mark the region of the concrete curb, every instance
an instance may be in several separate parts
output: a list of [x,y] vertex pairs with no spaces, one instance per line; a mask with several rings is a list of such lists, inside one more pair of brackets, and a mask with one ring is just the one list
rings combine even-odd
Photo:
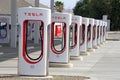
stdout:
[[88,52],[95,52],[95,49],[88,49]]
[[88,52],[80,52],[80,56],[87,56],[91,54]]
[[78,60],[83,61],[83,57],[81,56],[73,56],[75,57],[71,56],[70,59],[71,60]]
[[73,64],[71,63],[61,64],[63,63],[49,63],[49,67],[53,67],[64,68],[72,68],[73,66]]

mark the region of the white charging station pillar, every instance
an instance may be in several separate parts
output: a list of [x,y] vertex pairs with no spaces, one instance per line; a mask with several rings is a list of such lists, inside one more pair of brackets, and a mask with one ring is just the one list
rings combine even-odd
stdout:
[[[71,67],[71,64],[69,64],[70,57],[69,52],[69,30],[71,23],[72,19],[72,15],[67,13],[52,13],[52,19],[50,31],[50,39],[49,54],[49,58],[50,66],[58,67],[61,66],[67,67]],[[62,24],[61,28],[62,30],[62,36],[60,37],[56,37],[55,35],[55,31],[57,30],[55,30],[57,26],[55,26],[57,22],[58,25],[58,23]]]
[[104,44],[105,34],[105,21],[103,21],[103,35],[102,44]]
[[108,22],[104,21],[104,40],[103,38],[104,42],[106,42],[107,30],[107,23]]
[[101,44],[103,44],[103,32],[104,22],[105,21],[101,20],[101,25],[102,23],[101,30]]
[[80,54],[80,43],[79,45],[80,41],[80,27],[82,23],[82,17],[80,16],[72,16],[72,23],[70,29],[70,53],[71,59],[81,59]]
[[102,42],[102,29],[103,23],[102,25],[102,20],[99,20],[99,38],[98,45],[101,46]]
[[87,47],[89,52],[91,52],[95,51],[93,48],[92,44],[93,42],[93,32],[94,20],[93,18],[89,18],[89,24],[87,32]]
[[[105,30],[104,28],[105,32],[105,35],[104,40],[105,38],[104,42],[106,42],[106,38],[108,35],[107,31],[111,30],[110,29],[110,25],[108,25],[110,24],[110,20],[106,19],[108,18],[108,15],[103,15],[103,21],[105,21]],[[109,22],[109,24],[107,23]]]
[[81,33],[80,46],[80,54],[83,55],[88,55],[89,53],[87,51],[87,30],[89,23],[89,18],[82,17],[82,24],[81,29]]
[[[47,56],[48,52],[47,51],[48,49],[47,44],[48,46],[47,38],[48,40],[47,36],[48,38],[47,30],[49,24],[50,26],[51,18],[51,11],[50,9],[38,8],[32,7],[34,8],[19,8],[18,11],[18,23],[20,24],[20,28],[21,32],[20,30],[19,43],[19,75],[26,76],[47,76],[48,74],[47,70],[48,68]],[[33,55],[37,57],[35,58],[32,57],[34,56],[30,56],[27,51],[28,51],[27,46],[27,23],[30,21],[35,22],[39,22],[43,24],[42,27],[41,38],[42,38],[40,46],[41,48],[41,52],[35,52],[36,55]]]
[[99,48],[100,46],[100,20],[98,20],[97,33],[97,44]]
[[96,20],[94,21],[93,32],[93,48],[97,49],[98,48],[97,43],[97,28],[99,24],[98,20]]
[[0,43],[9,43],[9,35],[10,37],[9,33],[10,35],[9,24],[9,19],[4,17],[0,17]]

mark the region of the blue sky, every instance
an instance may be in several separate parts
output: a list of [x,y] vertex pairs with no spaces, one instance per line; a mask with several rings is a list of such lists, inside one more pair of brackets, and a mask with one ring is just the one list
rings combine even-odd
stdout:
[[[64,2],[64,8],[67,9],[73,9],[73,8],[75,5],[77,1],[80,1],[78,0],[54,0],[56,1],[60,1]],[[41,3],[48,6],[49,8],[50,4],[50,0],[40,0],[40,4]]]

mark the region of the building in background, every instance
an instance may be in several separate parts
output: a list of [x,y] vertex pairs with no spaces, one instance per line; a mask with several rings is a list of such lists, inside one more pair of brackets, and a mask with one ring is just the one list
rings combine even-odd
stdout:
[[[10,16],[11,12],[10,5],[11,7],[11,0],[0,0],[0,16],[4,16],[2,15],[6,16]],[[35,1],[33,0],[16,0],[17,2],[17,9],[21,7],[27,7],[31,6],[34,7]],[[38,5],[43,8],[50,8],[42,4]]]

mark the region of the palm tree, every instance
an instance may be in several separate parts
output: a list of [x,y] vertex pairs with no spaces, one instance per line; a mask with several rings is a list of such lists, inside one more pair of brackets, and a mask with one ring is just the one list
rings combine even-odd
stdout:
[[61,12],[64,10],[64,3],[60,1],[56,1],[55,3],[55,7],[56,11]]

